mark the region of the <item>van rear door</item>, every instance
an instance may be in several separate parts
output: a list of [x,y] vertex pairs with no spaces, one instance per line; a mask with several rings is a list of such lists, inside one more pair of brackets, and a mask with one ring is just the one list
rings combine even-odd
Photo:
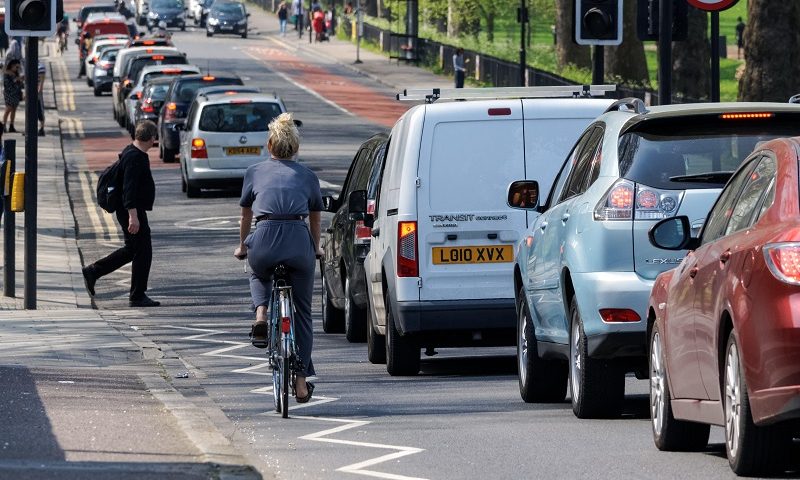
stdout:
[[507,187],[512,181],[525,177],[522,109],[520,100],[460,102],[429,107],[423,131],[418,169],[419,185],[417,189],[419,274],[422,280],[420,295],[421,301],[513,298],[513,251],[521,230],[525,227],[525,212],[509,209],[505,200]]

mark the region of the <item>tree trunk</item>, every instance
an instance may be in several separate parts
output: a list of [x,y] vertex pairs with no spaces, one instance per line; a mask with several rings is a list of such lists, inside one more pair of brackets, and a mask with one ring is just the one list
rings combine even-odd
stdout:
[[604,68],[606,77],[613,82],[637,86],[649,86],[649,75],[646,62],[643,43],[638,38],[636,32],[636,16],[637,2],[633,0],[624,0],[623,11],[623,42],[618,46],[605,48]]
[[556,0],[556,31],[557,39],[556,52],[558,65],[562,68],[569,64],[584,68],[591,68],[591,54],[589,46],[579,46],[573,42],[573,32],[574,0]]
[[485,17],[486,21],[486,33],[488,42],[493,42],[494,40],[495,17],[495,13],[493,10],[489,12],[488,11]]
[[456,0],[448,0],[447,19],[447,36],[452,38],[453,37],[458,37],[460,34],[456,17]]
[[739,82],[739,101],[768,101],[785,102],[800,89],[800,28],[800,1],[748,0],[748,23],[744,32],[745,70]]
[[708,16],[706,12],[689,7],[688,22],[688,35],[686,41],[673,42],[673,92],[678,95],[694,99],[708,99],[710,95],[710,46],[708,38]]

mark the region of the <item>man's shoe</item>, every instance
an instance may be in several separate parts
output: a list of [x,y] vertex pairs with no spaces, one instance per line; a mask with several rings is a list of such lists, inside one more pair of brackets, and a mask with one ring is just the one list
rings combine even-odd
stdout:
[[95,276],[91,267],[83,267],[82,270],[83,275],[88,293],[92,296],[96,295],[95,294],[95,286],[97,279]]
[[161,302],[153,300],[144,294],[141,298],[137,299],[132,299],[128,302],[130,307],[153,307],[160,306]]
[[250,335],[252,345],[258,348],[267,348],[268,346],[267,340],[268,332],[268,325],[266,321],[257,321],[252,324]]

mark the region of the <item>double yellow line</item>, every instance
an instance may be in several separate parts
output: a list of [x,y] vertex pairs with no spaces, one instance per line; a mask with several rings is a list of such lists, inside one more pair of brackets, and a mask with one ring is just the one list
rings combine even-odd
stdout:
[[76,111],[75,96],[75,90],[69,77],[69,73],[63,59],[51,62],[51,67],[53,71],[54,86],[62,86],[61,91],[56,88],[56,97],[59,111]]

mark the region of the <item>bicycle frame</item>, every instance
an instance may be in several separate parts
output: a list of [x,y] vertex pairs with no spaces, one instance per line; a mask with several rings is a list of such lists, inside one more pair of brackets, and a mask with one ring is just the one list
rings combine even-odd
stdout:
[[268,353],[269,362],[273,372],[273,385],[274,399],[276,411],[282,413],[283,418],[288,418],[288,400],[290,387],[293,396],[296,376],[296,372],[299,367],[295,342],[294,315],[295,311],[292,293],[292,288],[284,279],[276,277],[272,291],[268,326],[269,330]]

